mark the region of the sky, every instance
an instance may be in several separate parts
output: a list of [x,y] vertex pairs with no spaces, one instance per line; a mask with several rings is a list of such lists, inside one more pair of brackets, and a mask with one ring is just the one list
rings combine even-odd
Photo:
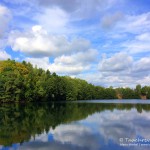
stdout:
[[33,65],[46,70],[50,70],[51,73],[55,72],[59,75],[65,75],[83,79],[95,85],[107,87],[111,86],[116,87],[134,87],[138,84],[145,85],[150,85],[150,0],[69,0],[12,0],[14,1],[6,0],[0,0],[0,60],[5,60],[9,58],[21,62],[24,60],[33,64]]

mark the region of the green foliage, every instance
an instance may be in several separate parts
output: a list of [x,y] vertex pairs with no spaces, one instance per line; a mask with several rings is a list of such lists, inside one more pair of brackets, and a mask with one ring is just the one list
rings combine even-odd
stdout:
[[94,85],[88,83],[84,80],[73,78],[66,76],[59,76],[55,73],[51,74],[52,73],[48,70],[46,71],[40,68],[38,70],[36,66],[34,69],[31,64],[24,61],[22,63],[16,62],[13,60],[9,60],[5,61],[0,61],[0,102],[26,102],[33,101],[37,102],[44,101],[64,101],[81,100],[104,99],[116,99],[117,97],[117,93],[121,95],[123,99],[131,99],[140,98],[141,95],[146,95],[149,99],[150,97],[150,87],[147,86],[141,87],[141,85],[137,85],[135,90],[130,88],[121,88],[113,89],[112,87],[106,88],[98,86],[94,86]]

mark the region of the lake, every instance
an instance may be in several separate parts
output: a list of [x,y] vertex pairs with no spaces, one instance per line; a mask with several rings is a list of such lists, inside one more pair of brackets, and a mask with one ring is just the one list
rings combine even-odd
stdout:
[[135,150],[146,150],[150,149],[150,100],[96,100],[92,101],[88,101],[51,103],[43,103],[13,104],[0,104],[0,150]]

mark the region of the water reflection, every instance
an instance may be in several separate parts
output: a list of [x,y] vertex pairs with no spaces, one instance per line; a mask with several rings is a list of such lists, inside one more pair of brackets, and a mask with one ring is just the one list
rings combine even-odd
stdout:
[[10,105],[2,105],[0,108],[0,149],[5,150],[50,150],[48,149],[57,150],[64,150],[77,149],[81,150],[88,149],[86,150],[113,149],[149,149],[150,146],[145,146],[141,147],[137,146],[120,146],[120,139],[131,138],[131,139],[142,138],[150,139],[149,131],[150,123],[150,109],[149,105],[135,104],[101,104],[91,103],[93,104],[85,103],[59,103],[55,104],[49,103],[42,103],[42,104]]

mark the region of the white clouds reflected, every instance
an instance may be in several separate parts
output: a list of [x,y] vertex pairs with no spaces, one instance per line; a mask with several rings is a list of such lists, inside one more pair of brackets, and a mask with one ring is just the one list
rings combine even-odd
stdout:
[[[145,138],[149,138],[148,130],[149,122],[150,117],[148,116],[147,112],[143,111],[141,114],[136,111],[138,110],[133,109],[130,111],[125,111],[127,110],[122,111],[118,110],[114,110],[113,112],[109,111],[106,111],[99,114],[96,114],[93,116],[88,117],[87,120],[88,121],[94,124],[95,123],[96,123],[99,131],[107,141],[110,138],[114,140],[117,144],[119,141],[118,141],[120,137],[125,137],[134,138],[140,135],[141,136]],[[142,121],[142,122],[140,121],[141,119]]]
[[87,147],[89,149],[94,149],[92,150],[98,149],[99,145],[98,142],[99,142],[97,137],[95,136],[93,136],[93,132],[92,129],[89,128],[79,124],[72,124],[68,125],[62,125],[55,128],[57,129],[53,130],[51,130],[49,131],[53,134],[55,142],[56,141],[58,141],[65,144],[66,143],[71,143],[72,145],[76,145],[80,147]]
[[[140,136],[141,137],[149,139],[149,125],[150,116],[149,112],[143,111],[140,113],[134,108],[130,109],[132,110],[122,110],[114,109],[113,111],[107,110],[88,116],[86,119],[68,124],[63,124],[58,126],[54,129],[50,129],[48,134],[44,133],[40,135],[35,136],[35,141],[33,141],[33,139],[28,143],[26,143],[22,144],[19,148],[23,150],[26,149],[34,150],[35,149],[54,149],[52,150],[64,149],[68,150],[69,149],[85,149],[89,150],[106,149],[110,149],[113,145],[115,148],[119,147],[120,142],[119,139],[122,138],[136,138]],[[52,134],[53,140],[48,142],[48,136]],[[140,147],[127,147],[127,149],[140,149]],[[145,149],[148,147],[144,147]]]

